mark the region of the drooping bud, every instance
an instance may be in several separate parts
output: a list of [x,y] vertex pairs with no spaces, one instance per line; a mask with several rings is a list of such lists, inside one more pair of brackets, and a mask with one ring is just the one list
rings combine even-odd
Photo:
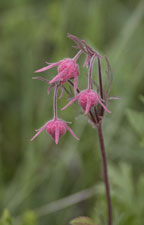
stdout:
[[74,86],[75,96],[77,92],[77,85],[79,73],[79,68],[77,63],[76,62],[76,61],[80,55],[80,53],[77,57],[77,55],[73,58],[67,58],[60,61],[56,63],[52,63],[47,66],[36,71],[34,72],[42,72],[50,69],[56,66],[58,66],[58,73],[50,82],[49,80],[49,84],[53,84],[59,81],[62,85],[63,84],[70,79],[74,79]]
[[97,104],[98,102],[98,95],[95,91],[91,90],[86,90],[82,91],[79,97],[78,101],[81,106],[85,111],[85,114],[87,114],[93,106]]
[[100,99],[100,98],[97,92],[91,89],[87,89],[82,91],[75,97],[64,107],[61,109],[64,110],[66,108],[70,105],[77,100],[78,100],[79,103],[81,107],[85,110],[85,114],[87,114],[93,106],[97,105],[98,103],[101,104],[102,107],[109,113],[111,113],[102,102]]
[[74,133],[71,129],[72,128],[68,127],[66,122],[62,120],[58,119],[54,119],[49,121],[48,121],[44,126],[37,130],[37,133],[32,137],[31,141],[33,141],[43,130],[47,130],[45,131],[52,137],[56,144],[58,144],[59,140],[59,138],[65,134],[67,130],[70,132],[75,139],[79,140],[79,139]]
[[56,144],[58,144],[59,138],[65,134],[66,132],[66,126],[67,126],[65,122],[61,120],[57,119],[58,120],[52,120],[47,123],[47,125],[46,130],[49,135],[53,138]]

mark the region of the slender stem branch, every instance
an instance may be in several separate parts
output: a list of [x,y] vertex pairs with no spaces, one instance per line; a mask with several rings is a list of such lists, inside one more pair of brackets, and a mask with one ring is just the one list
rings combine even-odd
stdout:
[[[74,87],[74,83],[70,80],[67,81]],[[77,92],[80,93],[80,91],[77,87]]]
[[54,111],[54,119],[57,119],[57,93],[59,85],[60,84],[56,85],[54,93],[54,101],[53,99],[54,103],[53,101]]
[[[99,80],[100,94],[102,100],[103,98],[103,89],[102,80],[101,67],[100,59],[101,58],[97,57],[98,61],[98,68]],[[104,110],[102,106],[101,108],[101,116],[103,116],[104,112]]]
[[81,49],[73,58],[74,61],[76,62],[82,53],[83,53]]
[[102,83],[102,79],[101,66],[100,59],[98,56],[97,60],[98,58],[98,69],[99,79],[100,93],[101,98],[103,99],[103,90],[102,86],[103,88]]
[[95,116],[98,124],[99,121],[99,117],[96,106],[94,106],[94,107]]
[[105,148],[103,136],[101,124],[100,122],[99,126],[97,126],[98,133],[100,146],[102,158],[103,163],[104,175],[104,180],[106,192],[107,203],[108,211],[108,225],[112,225],[112,206],[111,202],[110,189],[109,182],[108,173],[107,162]]
[[97,55],[93,55],[90,62],[88,74],[88,89],[89,91],[92,87],[92,71],[94,60],[96,56]]
[[50,81],[42,77],[32,77],[32,79],[36,79],[47,82],[48,84],[49,82]]
[[95,119],[93,114],[91,110],[90,109],[89,113],[91,117],[93,123],[96,124],[97,124],[97,123],[96,119]]

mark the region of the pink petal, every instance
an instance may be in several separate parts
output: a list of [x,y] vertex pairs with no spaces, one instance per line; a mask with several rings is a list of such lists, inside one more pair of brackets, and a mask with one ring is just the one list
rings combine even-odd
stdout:
[[57,75],[48,83],[51,84],[55,83],[55,82],[60,80],[61,78],[59,74]]
[[74,133],[70,127],[66,126],[67,129],[72,135],[76,140],[80,140]]
[[98,95],[97,99],[98,101],[105,110],[106,111],[109,113],[111,113],[111,111],[109,111],[101,101]]
[[89,98],[88,97],[87,102],[85,112],[86,115],[89,111],[91,107],[91,99]]
[[58,144],[59,138],[59,127],[56,127],[55,130],[55,143]]
[[42,72],[52,68],[59,65],[60,63],[58,61],[57,63],[53,63],[47,66],[35,71],[37,73],[38,72]]
[[66,68],[57,74],[49,83],[50,84],[55,82],[59,80],[62,80],[62,77],[65,76],[68,71],[69,67]]
[[39,129],[37,130],[38,132],[32,137],[30,141],[32,141],[45,129],[47,125],[47,123]]
[[66,109],[66,108],[74,102],[79,98],[79,95],[78,95],[72,99],[68,104],[61,109],[62,110]]
[[88,64],[90,60],[91,56],[89,55],[87,55],[83,65],[84,67],[88,67]]
[[59,62],[61,61],[52,63],[45,61],[46,64],[50,65],[58,63],[60,64],[62,62]]

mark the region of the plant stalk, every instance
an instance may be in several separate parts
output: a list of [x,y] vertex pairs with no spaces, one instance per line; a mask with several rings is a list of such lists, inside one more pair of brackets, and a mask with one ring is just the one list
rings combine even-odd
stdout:
[[54,96],[53,102],[54,110],[54,119],[57,119],[57,93],[59,85],[59,84],[55,87]]
[[92,70],[94,62],[94,60],[96,56],[97,55],[93,55],[90,62],[88,74],[88,90],[91,90],[92,88]]
[[104,174],[104,179],[106,194],[107,202],[108,218],[108,225],[112,225],[112,206],[111,202],[110,189],[109,182],[108,173],[107,162],[105,148],[103,135],[101,123],[97,126],[97,128],[98,134],[100,146],[102,158]]
[[[99,80],[100,94],[102,100],[103,98],[103,88],[102,79],[101,66],[100,58],[98,57],[97,56],[98,64],[98,70]],[[101,108],[101,116],[105,115],[104,114],[104,110],[102,106]]]

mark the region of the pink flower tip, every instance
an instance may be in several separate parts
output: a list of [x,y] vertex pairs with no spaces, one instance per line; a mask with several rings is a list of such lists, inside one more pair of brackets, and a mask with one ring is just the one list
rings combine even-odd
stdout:
[[70,132],[75,139],[79,140],[79,139],[74,133],[71,129],[71,128],[67,126],[67,123],[62,120],[58,119],[55,119],[48,121],[44,126],[37,130],[39,131],[32,137],[31,141],[32,141],[45,129],[48,134],[52,137],[56,144],[58,144],[59,140],[59,138],[65,134],[67,130]]
[[74,101],[78,100],[79,103],[82,108],[84,109],[86,115],[87,114],[88,114],[92,107],[98,104],[99,103],[105,110],[106,111],[109,113],[111,113],[102,102],[100,99],[100,98],[97,92],[93,90],[90,89],[90,90],[87,89],[82,91],[78,95],[71,100],[67,105],[62,108],[62,110],[63,110],[73,103]]
[[85,90],[80,93],[79,100],[78,98],[79,103],[84,110],[85,110],[85,114],[87,114],[90,110],[91,108],[95,106],[99,103],[104,109],[106,111],[109,113],[111,113],[102,102],[100,99],[100,98],[97,92],[93,90],[89,89],[91,90]]
[[52,63],[47,66],[35,71],[35,73],[42,72],[50,69],[56,66],[58,66],[58,73],[50,82],[49,80],[49,84],[52,84],[59,81],[60,82],[63,84],[68,80],[70,79],[74,79],[74,84],[75,96],[77,92],[77,78],[79,75],[79,68],[77,62],[76,64],[75,56],[73,59],[69,58],[64,59],[56,63]]

